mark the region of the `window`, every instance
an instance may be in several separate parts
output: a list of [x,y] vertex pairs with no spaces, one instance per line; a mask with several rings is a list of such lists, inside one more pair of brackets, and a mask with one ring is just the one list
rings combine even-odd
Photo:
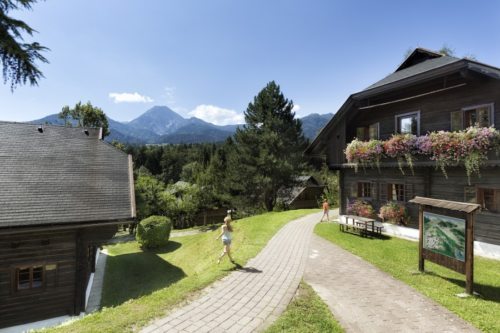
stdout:
[[405,188],[404,184],[388,184],[388,200],[393,201],[405,201]]
[[369,139],[378,140],[379,138],[379,123],[376,123],[369,126]]
[[477,202],[482,208],[484,210],[496,213],[500,213],[500,189],[492,188],[477,188]]
[[371,183],[369,182],[358,182],[358,197],[364,197],[366,198],[371,197]]
[[365,141],[373,139],[379,139],[379,123],[375,123],[365,127],[357,127],[356,130],[356,137],[360,140]]
[[477,125],[481,127],[487,127],[493,124],[493,107],[492,103],[487,105],[484,105],[472,107],[465,108],[463,109],[464,115],[463,114],[464,128],[472,126]]
[[419,135],[420,129],[420,122],[419,124],[420,116],[420,112],[412,112],[414,113],[409,113],[398,115],[396,115],[396,132],[405,134],[407,133],[417,135]]
[[15,278],[15,286],[17,291],[24,290],[40,288],[44,285],[44,266],[40,265],[39,266],[35,266],[19,268],[16,269]]
[[451,130],[456,131],[476,125],[482,127],[488,127],[494,124],[494,118],[493,120],[494,110],[494,104],[485,104],[477,106],[466,107],[459,111],[451,112]]

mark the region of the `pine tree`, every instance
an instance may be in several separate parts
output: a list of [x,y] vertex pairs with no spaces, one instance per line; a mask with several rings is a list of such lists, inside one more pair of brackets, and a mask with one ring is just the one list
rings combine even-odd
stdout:
[[236,131],[235,136],[236,150],[235,161],[237,165],[233,166],[239,178],[239,184],[244,194],[251,200],[261,202],[268,211],[272,210],[276,203],[279,188],[290,187],[301,170],[303,161],[302,155],[307,143],[302,131],[302,125],[300,120],[296,119],[293,110],[293,101],[286,99],[276,83],[272,81],[254,97],[253,103],[249,103],[245,116],[246,125]]
[[3,67],[3,73],[4,83],[11,82],[12,91],[17,85],[24,84],[28,82],[32,85],[37,85],[39,79],[44,77],[42,73],[35,64],[36,60],[46,63],[49,61],[40,53],[49,49],[36,42],[30,43],[24,43],[23,33],[32,36],[36,31],[24,22],[13,18],[7,14],[11,11],[15,11],[21,9],[31,9],[33,3],[37,3],[37,0],[0,0],[0,57]]

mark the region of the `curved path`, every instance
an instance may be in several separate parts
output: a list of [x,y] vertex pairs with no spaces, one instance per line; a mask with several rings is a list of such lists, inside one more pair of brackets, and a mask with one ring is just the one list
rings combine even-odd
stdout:
[[354,255],[316,236],[312,236],[314,227],[323,213],[316,213],[293,221],[284,226],[268,243],[264,249],[244,267],[232,273],[204,290],[203,294],[196,300],[179,309],[175,310],[166,317],[158,319],[142,330],[143,333],[154,332],[251,332],[263,330],[275,320],[286,308],[296,291],[302,276],[308,282],[328,305],[334,315],[347,332],[478,332],[476,329],[436,303]]
[[232,273],[205,290],[204,294],[198,299],[171,313],[166,317],[155,321],[149,326],[143,329],[142,333],[153,332],[250,332],[262,330],[276,319],[285,309],[293,297],[301,280],[305,267],[311,236],[315,225],[323,213],[316,213],[295,220],[287,224],[271,239],[263,250],[244,267]]

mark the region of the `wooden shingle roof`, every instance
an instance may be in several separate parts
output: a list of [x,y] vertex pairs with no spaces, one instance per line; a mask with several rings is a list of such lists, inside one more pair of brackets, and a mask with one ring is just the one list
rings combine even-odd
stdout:
[[44,125],[40,131],[38,125],[19,123],[0,122],[0,228],[18,226],[96,222],[131,219],[135,214],[135,205],[133,197],[133,181],[131,166],[128,155],[99,139],[99,129],[68,128],[58,126]]
[[441,208],[468,213],[471,213],[481,208],[480,205],[476,204],[459,202],[445,200],[430,198],[416,196],[415,198],[409,201],[409,202],[426,206]]

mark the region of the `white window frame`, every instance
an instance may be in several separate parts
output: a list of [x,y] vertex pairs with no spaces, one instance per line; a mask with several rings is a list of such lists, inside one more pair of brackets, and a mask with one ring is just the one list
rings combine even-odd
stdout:
[[398,132],[399,122],[399,118],[402,118],[407,117],[411,115],[416,115],[417,117],[417,133],[414,135],[420,135],[420,110],[416,110],[418,111],[409,112],[395,115],[395,133],[400,133]]
[[490,125],[488,126],[494,126],[495,124],[494,113],[495,115],[495,106],[493,102],[491,103],[487,103],[475,105],[464,107],[461,110],[463,114],[462,119],[462,128],[465,129],[465,112],[468,111],[484,107],[488,107],[490,108],[489,113],[490,121]]

